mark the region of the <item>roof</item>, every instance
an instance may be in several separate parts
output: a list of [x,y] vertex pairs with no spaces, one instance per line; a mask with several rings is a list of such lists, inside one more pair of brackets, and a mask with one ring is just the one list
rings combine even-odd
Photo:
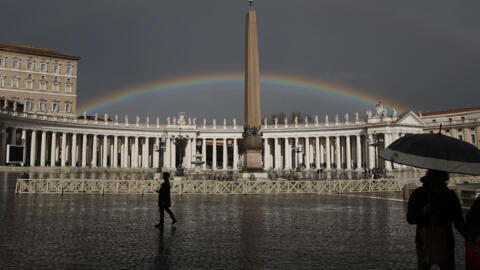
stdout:
[[79,57],[66,54],[55,51],[50,49],[44,48],[35,47],[26,45],[15,44],[5,43],[0,42],[0,50],[13,52],[17,52],[30,54],[51,57],[60,58],[72,60],[78,60],[81,58]]
[[422,117],[426,116],[430,116],[441,115],[458,113],[476,111],[480,111],[480,107],[474,107],[470,108],[466,108],[450,110],[441,111],[433,112],[422,113]]

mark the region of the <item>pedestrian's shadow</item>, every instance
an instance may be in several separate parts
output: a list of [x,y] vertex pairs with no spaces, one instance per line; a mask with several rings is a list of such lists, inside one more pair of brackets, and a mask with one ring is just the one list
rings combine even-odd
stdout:
[[172,255],[171,250],[172,249],[171,245],[174,241],[175,232],[176,230],[175,225],[169,228],[165,228],[165,225],[158,228],[159,233],[157,247],[158,245],[156,257],[153,264],[153,269],[168,269],[173,265],[171,265],[173,261],[171,255]]

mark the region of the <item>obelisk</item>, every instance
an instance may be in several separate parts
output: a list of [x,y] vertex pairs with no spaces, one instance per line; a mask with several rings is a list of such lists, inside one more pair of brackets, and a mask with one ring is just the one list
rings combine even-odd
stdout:
[[249,0],[250,4],[249,10],[246,16],[246,48],[245,83],[245,107],[244,134],[243,132],[245,150],[244,157],[244,172],[251,173],[263,172],[262,159],[262,138],[261,125],[260,102],[260,90],[259,67],[258,37],[256,12],[254,8],[253,0]]

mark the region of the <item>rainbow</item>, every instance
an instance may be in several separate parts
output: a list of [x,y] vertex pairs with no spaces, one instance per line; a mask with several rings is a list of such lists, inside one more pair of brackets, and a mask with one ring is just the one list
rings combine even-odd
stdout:
[[[80,115],[84,112],[90,113],[100,112],[110,106],[150,95],[154,93],[172,91],[182,89],[193,89],[207,86],[238,85],[239,89],[243,89],[244,81],[244,75],[241,73],[230,73],[226,74],[216,74],[194,75],[165,80],[157,81],[124,89],[102,97],[94,99],[84,104],[80,105],[77,111]],[[270,86],[300,90],[315,90],[341,98],[364,104],[371,106],[375,104],[380,100],[390,110],[394,108],[400,111],[408,111],[409,107],[386,98],[377,96],[363,90],[325,81],[313,80],[289,75],[279,74],[261,74],[261,86]]]

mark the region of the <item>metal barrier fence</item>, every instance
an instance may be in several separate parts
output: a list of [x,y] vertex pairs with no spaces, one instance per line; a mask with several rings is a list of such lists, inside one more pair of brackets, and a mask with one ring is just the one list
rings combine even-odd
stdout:
[[[401,191],[405,184],[419,184],[418,178],[408,178],[404,179],[351,180],[315,181],[260,180],[226,181],[202,180],[179,180],[171,181],[171,192],[181,194],[264,194],[287,193],[338,193],[361,192]],[[18,193],[77,194],[145,194],[154,193],[160,186],[163,181],[153,180],[116,180],[94,179],[17,179],[15,192]],[[450,179],[450,184],[476,183],[480,183],[480,177],[458,177]]]

